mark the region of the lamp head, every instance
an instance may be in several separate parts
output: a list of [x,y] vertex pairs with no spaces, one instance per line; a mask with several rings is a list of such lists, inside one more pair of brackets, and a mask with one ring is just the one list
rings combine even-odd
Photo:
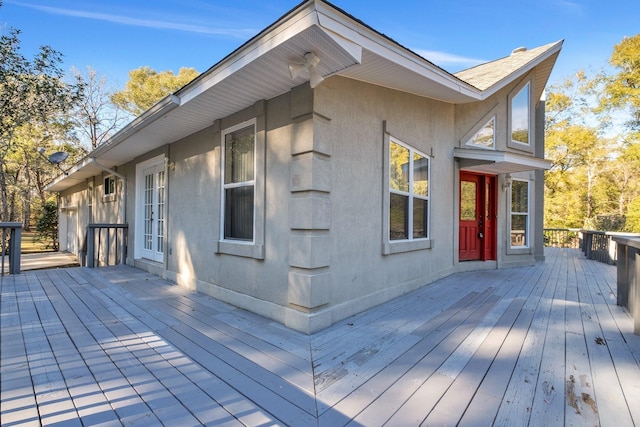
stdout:
[[319,57],[313,52],[308,52],[304,54],[304,63],[289,63],[288,66],[291,77],[293,79],[304,76],[305,71],[309,74],[311,88],[314,88],[320,84],[324,79],[317,69],[320,62]]

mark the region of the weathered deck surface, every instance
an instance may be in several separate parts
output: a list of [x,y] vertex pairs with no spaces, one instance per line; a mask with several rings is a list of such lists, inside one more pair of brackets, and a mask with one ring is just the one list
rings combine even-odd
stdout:
[[1,425],[166,425],[170,426],[209,425],[416,425],[443,426],[598,425],[618,427],[640,425],[640,337],[633,335],[630,315],[615,305],[615,268],[584,259],[577,250],[548,249],[546,262],[531,267],[458,274],[344,321],[310,337],[289,330],[280,325],[199,294],[187,292],[156,277],[128,267],[34,271],[1,279]]

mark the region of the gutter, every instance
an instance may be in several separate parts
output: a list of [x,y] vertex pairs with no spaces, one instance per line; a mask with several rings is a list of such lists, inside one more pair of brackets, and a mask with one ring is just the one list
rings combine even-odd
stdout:
[[125,176],[112,169],[109,168],[101,164],[93,157],[89,158],[90,164],[94,165],[100,169],[117,177],[122,181],[122,189],[123,187],[122,196],[122,212],[121,216],[122,218],[122,222],[126,224],[127,223],[126,218],[126,212],[127,190],[127,180]]
[[171,94],[168,95],[124,127],[105,143],[96,148],[90,155],[92,158],[96,158],[110,150],[163,116],[174,109],[180,106],[181,100],[178,96]]

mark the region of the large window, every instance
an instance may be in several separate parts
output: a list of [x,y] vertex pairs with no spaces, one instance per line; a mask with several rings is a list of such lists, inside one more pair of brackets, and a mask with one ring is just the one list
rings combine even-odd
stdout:
[[429,237],[429,199],[430,161],[429,157],[395,140],[391,140],[389,146],[389,237],[391,241],[402,240],[425,239]]
[[511,100],[511,140],[516,143],[530,145],[530,83],[526,83]]
[[513,180],[511,187],[511,247],[515,248],[522,247],[529,247],[529,181],[517,180]]
[[254,209],[255,177],[255,123],[245,124],[224,131],[222,140],[223,144],[223,199],[223,208],[222,231],[223,239],[227,240],[254,241],[254,219],[255,213]]

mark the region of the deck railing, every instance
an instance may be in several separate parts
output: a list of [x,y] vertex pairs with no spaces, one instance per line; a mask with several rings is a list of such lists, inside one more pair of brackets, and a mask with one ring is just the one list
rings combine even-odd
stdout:
[[581,248],[586,258],[613,265],[615,265],[618,258],[616,242],[612,239],[619,237],[626,238],[635,238],[640,237],[640,234],[635,233],[608,232],[588,230],[581,230],[582,239]]
[[615,265],[618,257],[616,243],[612,240],[616,237],[640,237],[639,233],[631,233],[609,232],[579,229],[569,228],[544,228],[544,235],[545,246],[552,247],[580,248],[585,255],[586,258],[613,265]]
[[634,321],[634,334],[640,335],[640,238],[637,237],[633,238],[618,236],[612,238],[617,244],[619,258],[617,264],[617,305],[622,306],[627,308]]
[[89,224],[87,227],[87,267],[92,268],[96,266],[104,266],[122,264],[126,263],[128,240],[128,224]]
[[8,260],[9,274],[20,274],[22,223],[16,222],[0,222],[1,236],[0,249],[1,255],[1,262],[0,275],[4,274],[5,268],[5,256],[8,255]]
[[580,232],[582,230],[575,228],[544,228],[544,238],[545,246],[549,247],[566,248],[579,248],[581,239]]

